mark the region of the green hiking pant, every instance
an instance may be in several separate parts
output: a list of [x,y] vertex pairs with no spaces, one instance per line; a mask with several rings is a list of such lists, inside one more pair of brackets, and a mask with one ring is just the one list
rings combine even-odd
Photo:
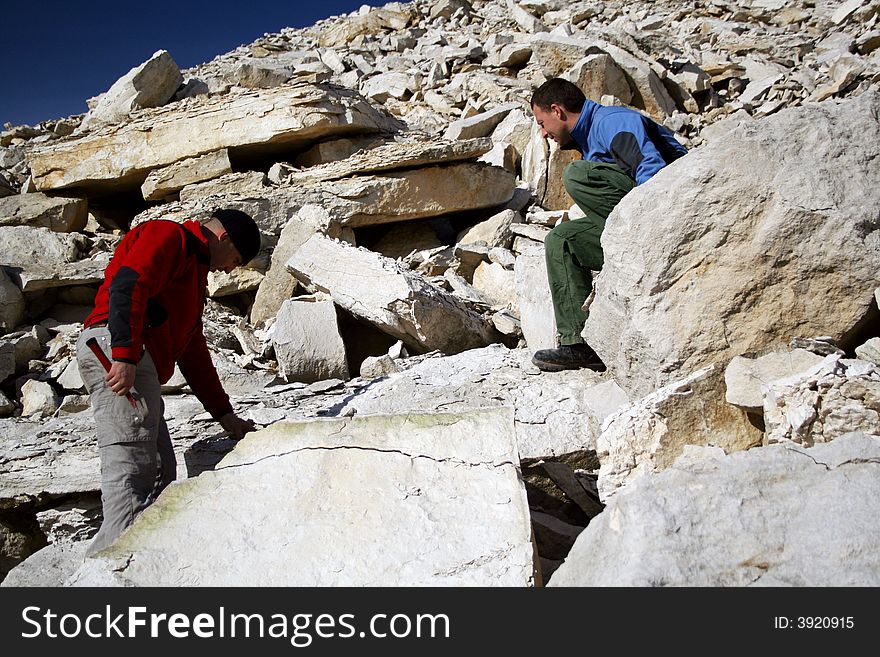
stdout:
[[581,308],[593,288],[591,270],[600,270],[604,264],[600,238],[607,217],[620,200],[635,186],[635,182],[618,165],[582,160],[570,163],[563,174],[566,191],[587,216],[563,223],[551,230],[545,239],[545,257],[560,343],[566,345],[584,342],[581,333],[588,315]]

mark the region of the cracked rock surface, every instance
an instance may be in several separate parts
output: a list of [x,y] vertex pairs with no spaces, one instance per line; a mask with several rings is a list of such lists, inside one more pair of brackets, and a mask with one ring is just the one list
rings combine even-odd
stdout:
[[852,433],[808,449],[794,444],[776,445],[720,457],[683,460],[661,474],[644,476],[620,492],[578,538],[567,559],[550,580],[550,586],[877,586],[880,582],[880,555],[875,546],[880,527],[875,501],[880,492],[880,436]]
[[486,586],[527,586],[533,583],[533,559],[528,505],[519,472],[511,409],[492,409],[465,413],[397,415],[329,419],[302,423],[281,422],[248,437],[210,473],[171,486],[109,549],[84,563],[68,582],[72,585],[328,586],[333,585],[376,586],[461,585]]

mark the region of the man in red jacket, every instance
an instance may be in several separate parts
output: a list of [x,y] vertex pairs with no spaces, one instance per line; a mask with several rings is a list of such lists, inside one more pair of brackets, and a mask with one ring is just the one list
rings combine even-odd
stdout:
[[[176,476],[176,461],[164,417],[160,386],[172,376],[175,362],[206,410],[237,440],[256,427],[236,415],[214,368],[202,329],[201,317],[205,302],[208,271],[229,271],[250,261],[259,251],[261,241],[258,227],[250,216],[237,210],[220,209],[207,222],[188,221],[182,224],[165,220],[148,221],[132,229],[118,245],[96,297],[94,310],[86,319],[77,346],[77,361],[94,410],[101,463],[103,522],[87,553],[91,555],[110,545],[133,520]],[[86,343],[93,337],[112,362],[108,372]]]

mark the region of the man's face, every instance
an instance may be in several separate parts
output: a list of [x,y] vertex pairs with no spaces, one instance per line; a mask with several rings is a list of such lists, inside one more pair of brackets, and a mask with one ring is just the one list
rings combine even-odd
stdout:
[[532,108],[535,119],[541,130],[541,136],[546,139],[551,138],[561,147],[565,147],[572,139],[570,131],[564,120],[566,116],[565,110],[556,104],[552,104],[547,110],[537,106]]
[[228,273],[242,264],[240,254],[225,232],[217,241],[212,244],[210,256],[210,263],[209,267],[211,271],[223,271]]

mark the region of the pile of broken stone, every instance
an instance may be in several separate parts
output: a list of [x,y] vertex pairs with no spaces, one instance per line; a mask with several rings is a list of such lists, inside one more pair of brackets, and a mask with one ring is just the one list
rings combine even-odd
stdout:
[[[866,537],[876,532],[880,413],[880,354],[877,335],[878,190],[880,2],[607,2],[418,0],[372,8],[272,35],[182,72],[162,50],[89,103],[89,113],[34,126],[7,127],[0,137],[0,571],[6,585],[481,584],[877,584],[880,561]],[[82,549],[100,521],[99,472],[94,427],[72,350],[114,246],[127,228],[147,220],[202,218],[221,205],[248,211],[260,224],[265,248],[247,268],[211,275],[204,327],[221,377],[237,409],[263,429],[236,445],[211,421],[178,374],[166,386],[166,418],[178,454],[179,478],[107,554],[82,564]],[[671,128],[693,152],[632,192],[613,213],[603,238],[607,265],[598,277],[584,336],[608,364],[608,372],[539,373],[528,357],[556,340],[541,243],[553,225],[582,216],[561,185],[561,172],[576,154],[548,147],[528,114],[531,89],[553,75],[576,81],[595,101],[632,106]]]

